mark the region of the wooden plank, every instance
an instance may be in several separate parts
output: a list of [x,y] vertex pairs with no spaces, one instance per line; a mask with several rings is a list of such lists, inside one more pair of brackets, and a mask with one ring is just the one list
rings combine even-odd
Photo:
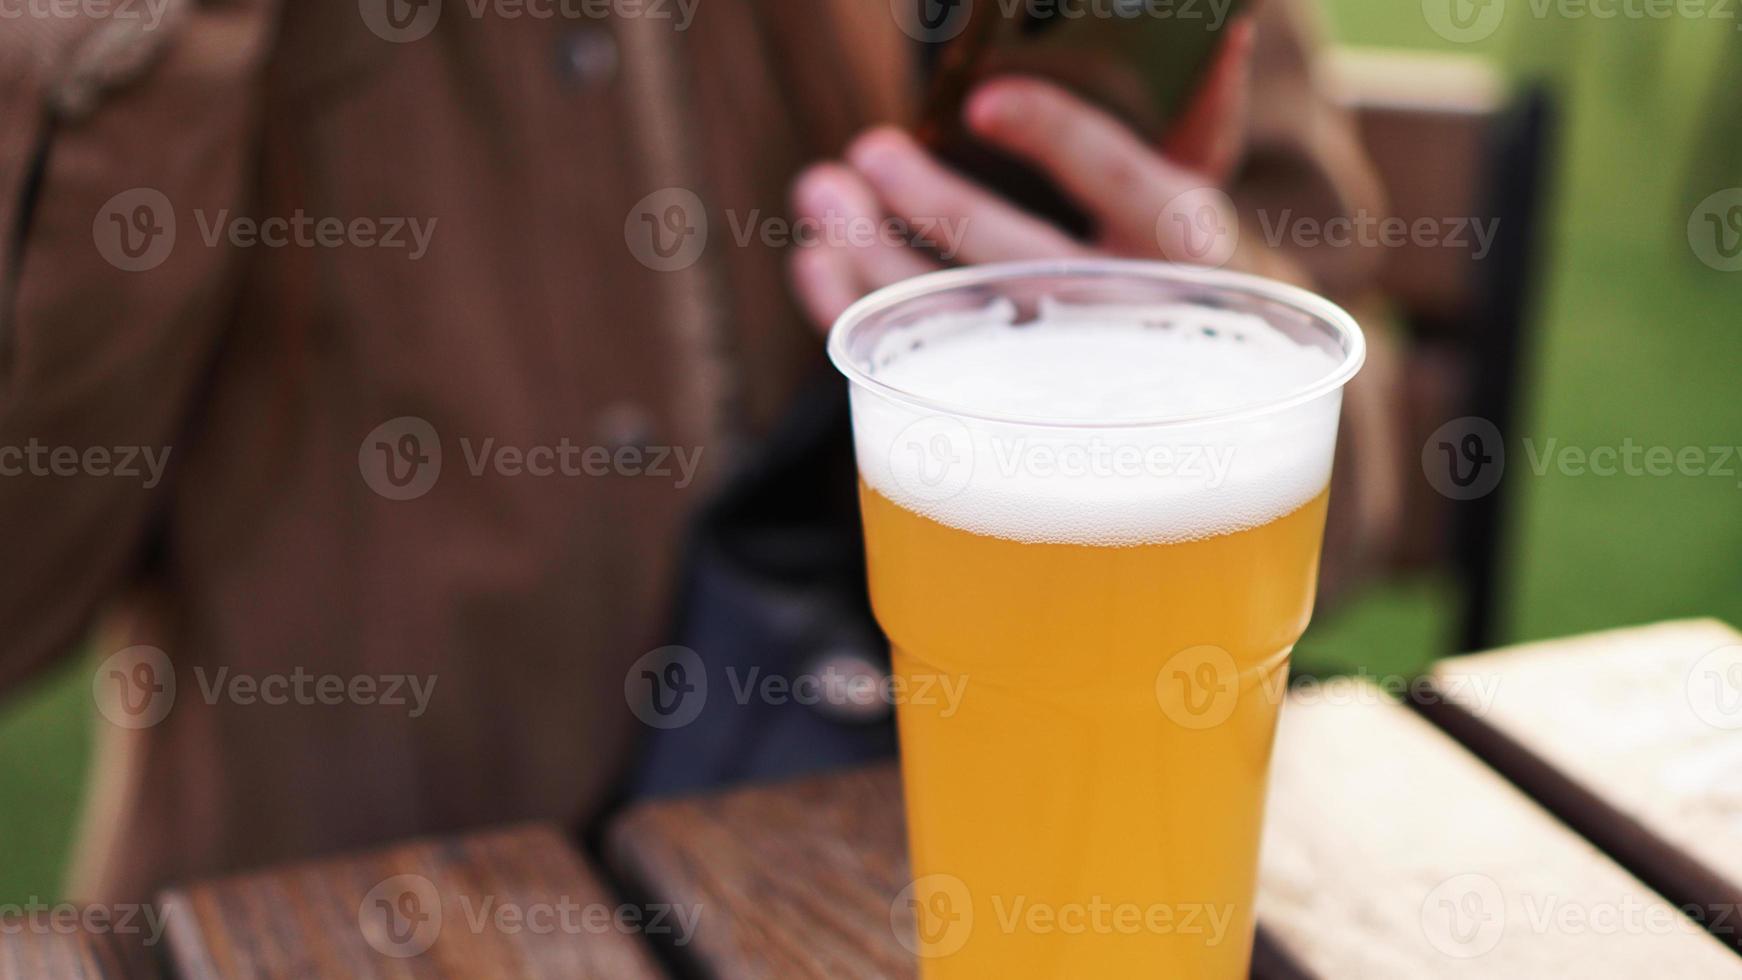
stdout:
[[1711,619],[1667,623],[1517,647],[1443,661],[1432,673],[1442,699],[1429,699],[1422,711],[1467,744],[1578,830],[1676,903],[1686,906],[1718,936],[1742,950],[1742,637],[1735,629]]
[[1423,719],[1368,685],[1351,681],[1317,688],[1290,701],[1278,732],[1258,907],[1259,916],[1311,970],[1336,978],[1505,978],[1658,976],[1719,977],[1742,975],[1742,962],[1707,933]]
[[652,978],[660,975],[635,931],[657,931],[646,912],[627,913],[555,828],[539,825],[461,838],[411,842],[372,853],[293,866],[197,884],[169,892],[161,900],[169,916],[169,957],[178,977],[237,979],[322,977],[379,978]]
[[88,906],[60,905],[46,909],[8,908],[0,918],[0,980],[153,980],[160,976],[153,947],[162,939],[159,911],[141,906]]
[[703,974],[717,977],[848,978],[914,977],[914,959],[894,931],[912,919],[891,922],[893,901],[909,880],[899,777],[893,765],[724,794],[643,805],[622,816],[611,828],[606,856],[616,874],[648,895],[678,904],[700,904],[708,911],[692,945],[675,953]]
[[[915,955],[903,942],[913,931],[911,908],[897,900],[909,880],[900,777],[893,764],[719,795],[645,804],[624,815],[610,830],[607,857],[616,875],[644,894],[680,904],[698,903],[708,910],[692,946],[672,952],[696,974],[715,977],[850,978],[909,978],[917,975]],[[1269,980],[1312,980],[1312,976],[1261,925],[1253,952],[1253,976]]]

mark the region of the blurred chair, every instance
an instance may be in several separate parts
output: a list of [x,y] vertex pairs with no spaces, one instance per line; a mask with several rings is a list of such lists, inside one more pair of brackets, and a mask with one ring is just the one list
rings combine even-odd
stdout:
[[[1489,252],[1416,242],[1385,249],[1379,285],[1404,331],[1400,339],[1405,406],[1401,459],[1406,467],[1402,541],[1394,560],[1397,570],[1448,569],[1460,591],[1458,649],[1479,651],[1494,644],[1502,593],[1502,538],[1516,480],[1501,480],[1490,492],[1459,501],[1439,491],[1428,477],[1428,465],[1450,465],[1443,453],[1503,456],[1477,426],[1453,426],[1448,450],[1436,443],[1449,440],[1440,427],[1464,417],[1486,418],[1503,437],[1518,419],[1520,361],[1528,349],[1529,304],[1539,280],[1535,261],[1551,123],[1549,99],[1541,89],[1511,90],[1495,68],[1482,59],[1417,52],[1340,48],[1328,59],[1329,79],[1338,98],[1355,114],[1360,136],[1387,192],[1390,215],[1411,222],[1432,219],[1442,231],[1448,218],[1497,223]],[[1466,444],[1472,433],[1483,442]]]

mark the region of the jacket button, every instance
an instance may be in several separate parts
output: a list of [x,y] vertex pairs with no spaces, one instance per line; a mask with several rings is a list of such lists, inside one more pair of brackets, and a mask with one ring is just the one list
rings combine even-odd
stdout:
[[598,441],[613,451],[624,448],[645,449],[653,445],[657,436],[655,421],[651,413],[641,406],[630,402],[615,402],[600,411],[595,423]]
[[619,62],[618,46],[612,34],[605,30],[590,28],[571,32],[558,41],[558,68],[565,76],[580,84],[589,85],[607,82],[615,77]]
[[815,677],[819,696],[813,706],[820,714],[835,721],[852,724],[871,724],[887,720],[894,710],[890,700],[889,674],[865,655],[853,650],[837,650],[824,653],[811,661],[806,672]]

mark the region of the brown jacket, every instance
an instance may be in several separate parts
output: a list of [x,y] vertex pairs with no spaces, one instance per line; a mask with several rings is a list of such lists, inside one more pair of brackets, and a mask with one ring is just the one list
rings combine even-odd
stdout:
[[[72,891],[83,898],[134,899],[171,880],[414,834],[536,817],[574,819],[596,810],[637,731],[623,691],[626,667],[660,640],[681,520],[819,360],[818,345],[787,299],[779,247],[737,240],[745,223],[781,213],[790,176],[864,126],[910,112],[913,50],[881,0],[746,0],[700,5],[686,31],[654,18],[541,19],[453,0],[442,6],[424,38],[387,40],[352,3],[159,0],[157,22],[68,18],[8,22],[0,48],[0,467],[0,541],[0,690],[67,654],[101,620],[93,679],[101,737]],[[1322,178],[1352,144],[1305,83],[1298,57],[1278,55],[1256,98],[1314,110],[1257,113],[1256,144],[1309,162],[1284,176]],[[525,475],[569,445],[574,475]],[[701,458],[691,480],[668,455],[662,476],[650,464],[664,448]],[[1333,173],[1337,208],[1353,192]],[[1272,45],[1301,50],[1279,26]]]

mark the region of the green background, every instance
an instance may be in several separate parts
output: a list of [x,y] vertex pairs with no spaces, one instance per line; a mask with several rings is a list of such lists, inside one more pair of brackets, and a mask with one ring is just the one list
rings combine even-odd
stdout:
[[[1622,443],[1703,447],[1742,443],[1742,401],[1735,385],[1742,356],[1741,273],[1721,274],[1698,262],[1685,230],[1692,207],[1713,191],[1742,184],[1742,127],[1722,95],[1742,90],[1742,37],[1732,20],[1539,19],[1529,0],[1507,0],[1500,30],[1478,45],[1453,44],[1433,33],[1417,1],[1334,0],[1328,13],[1332,37],[1343,43],[1435,49],[1493,57],[1522,77],[1544,77],[1558,84],[1561,126],[1537,339],[1522,431],[1508,435],[1589,448]],[[1737,477],[1536,476],[1514,450],[1506,480],[1518,503],[1510,544],[1507,637],[1529,639],[1682,616],[1710,615],[1742,623],[1742,496]],[[76,661],[0,704],[0,903],[57,895],[91,743],[89,664]],[[1445,650],[1451,597],[1433,581],[1416,581],[1384,587],[1315,625],[1297,649],[1297,664],[1311,670],[1412,671]]]

